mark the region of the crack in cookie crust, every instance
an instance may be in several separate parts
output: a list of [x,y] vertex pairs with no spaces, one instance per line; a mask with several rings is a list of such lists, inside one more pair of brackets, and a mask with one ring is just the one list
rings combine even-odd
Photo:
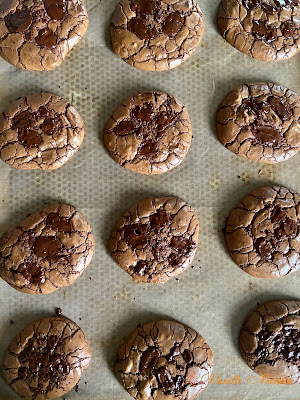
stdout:
[[300,269],[300,234],[299,230],[300,208],[300,195],[293,191],[283,187],[263,187],[253,191],[244,198],[231,212],[228,218],[226,228],[226,240],[229,252],[236,264],[247,273],[256,277],[263,278],[278,278],[292,273]]
[[190,118],[186,107],[174,97],[164,93],[156,92],[143,92],[130,97],[116,109],[106,126],[104,137],[105,144],[112,158],[126,169],[145,174],[160,174],[175,167],[182,162],[187,153],[191,143],[192,137],[192,128]]
[[250,368],[260,375],[268,374],[269,378],[288,378],[291,383],[295,383],[300,382],[300,301],[288,300],[276,300],[264,303],[260,305],[248,316],[241,329],[239,339],[240,350],[243,358]]
[[222,0],[220,6],[218,14],[218,21],[219,29],[223,37],[233,46],[240,51],[254,58],[266,61],[274,61],[288,59],[295,55],[300,49],[300,5],[299,0]]
[[86,8],[81,0],[9,0],[2,3],[0,10],[0,54],[4,59],[18,68],[32,70],[51,70],[59,66],[63,61],[69,51],[79,42],[86,31],[88,26],[88,17]]
[[0,115],[0,155],[2,160],[12,167],[22,169],[39,169],[50,170],[59,168],[67,162],[75,153],[81,145],[84,137],[84,124],[80,115],[70,103],[58,96],[48,93],[40,93],[21,98],[13,104]]
[[300,150],[300,97],[292,91],[282,86],[271,83],[248,83],[239,86],[230,91],[223,100],[219,108],[217,115],[217,129],[219,138],[222,144],[229,150],[241,157],[251,160],[271,164],[287,160],[295,155]]
[[120,267],[137,280],[147,283],[162,283],[186,270],[191,263],[196,252],[199,232],[199,225],[196,214],[190,206],[182,200],[172,197],[165,197],[142,200],[125,213],[118,222],[111,236],[110,246],[111,254]]
[[26,400],[45,399],[56,398],[61,396],[71,390],[77,383],[81,377],[82,372],[88,367],[91,357],[90,350],[84,333],[73,321],[61,316],[56,317],[44,318],[32,323],[25,327],[13,340],[8,347],[3,360],[3,369],[5,378],[9,386],[19,395]]
[[146,70],[157,71],[170,69],[179,65],[192,55],[199,44],[204,31],[204,20],[200,9],[194,0],[120,0],[113,15],[111,26],[111,33],[113,50],[120,57],[129,64],[137,68]]
[[91,261],[94,251],[94,242],[90,227],[84,216],[72,206],[63,204],[55,204],[27,217],[17,226],[8,230],[0,239],[0,272],[1,278],[14,288],[20,291],[31,294],[41,294],[50,293],[62,287],[69,286],[80,276]]
[[171,321],[157,321],[138,326],[118,351],[115,369],[118,379],[133,398],[140,400],[150,400],[158,398],[163,398],[183,400],[193,400],[206,386],[213,369],[213,354],[205,339],[192,329],[179,323]]

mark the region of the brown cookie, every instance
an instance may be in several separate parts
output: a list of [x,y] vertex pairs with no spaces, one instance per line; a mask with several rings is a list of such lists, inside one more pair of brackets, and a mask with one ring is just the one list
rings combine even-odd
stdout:
[[111,27],[112,46],[115,53],[130,65],[143,70],[156,71],[167,70],[176,67],[189,58],[196,49],[200,42],[204,31],[204,21],[202,13],[196,2],[192,0],[120,0],[115,10],[112,18]]
[[237,265],[246,272],[251,275],[260,278],[278,278],[287,275],[300,269],[300,235],[299,231],[300,221],[299,208],[300,210],[300,195],[293,191],[283,187],[261,187],[248,194],[231,212],[228,218],[226,228],[226,241],[231,256]]
[[173,400],[194,400],[199,393],[205,389],[213,369],[213,355],[211,350],[204,338],[191,328],[177,322],[165,320],[139,325],[136,330],[132,333],[118,351],[115,369],[118,378],[130,395],[137,400],[160,400],[164,399]]
[[94,251],[94,242],[90,227],[84,216],[72,206],[64,204],[55,204],[48,207],[27,217],[17,226],[8,230],[0,239],[0,276],[12,287],[20,291],[31,294],[45,294],[50,293],[62,287],[71,285],[82,273],[91,261]]
[[87,30],[88,24],[88,16],[84,3],[80,0],[7,0],[2,3],[0,10],[0,54],[4,59],[18,68],[32,70],[51,70],[59,66],[63,61],[67,54],[80,40]]
[[26,326],[13,340],[8,347],[3,362],[3,366],[4,376],[8,384],[18,395],[27,400],[42,400],[58,398],[71,390],[77,383],[81,377],[83,371],[88,367],[91,357],[89,346],[85,335],[78,325],[66,318],[61,316],[55,316],[38,320]]
[[240,85],[227,94],[221,104],[217,114],[217,130],[220,141],[227,149],[240,156],[247,159],[271,164],[287,160],[296,154],[300,148],[300,97],[292,91],[282,86],[271,83],[249,83]]
[[300,49],[300,5],[299,0],[222,0],[219,10],[218,17],[218,23],[221,34],[230,44],[240,51],[254,58],[266,61],[274,61],[288,59],[295,55]]
[[294,300],[273,300],[260,305],[251,313],[244,323],[240,332],[239,343],[242,356],[247,364],[256,373],[260,375],[265,375],[268,379],[272,378],[283,384],[291,384],[300,382],[300,301]]
[[192,137],[192,128],[190,118],[186,107],[174,97],[165,93],[155,92],[143,92],[129,97],[124,103],[117,108],[108,122],[105,129],[104,140],[106,146],[111,156],[115,161],[126,169],[145,174],[159,174],[167,171],[175,167],[182,162],[187,153],[191,143]]
[[118,222],[111,236],[110,247],[111,253],[116,262],[129,274],[135,279],[147,283],[162,283],[186,270],[191,263],[196,252],[199,232],[199,225],[197,217],[192,207],[180,199],[173,197],[162,197],[143,200],[136,204],[123,215]]
[[14,103],[0,115],[0,155],[2,160],[14,168],[25,169],[44,169],[49,170],[59,168],[64,164],[73,156],[80,146],[84,137],[84,124],[80,115],[70,103],[58,96],[48,93],[40,93],[21,98]]

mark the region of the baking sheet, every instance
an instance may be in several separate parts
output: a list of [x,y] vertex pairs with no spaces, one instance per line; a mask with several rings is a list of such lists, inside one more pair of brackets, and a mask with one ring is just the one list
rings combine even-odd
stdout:
[[[284,85],[300,93],[299,55],[288,61],[273,63],[266,63],[252,59],[240,53],[224,41],[217,31],[215,15],[220,0],[198,0],[206,20],[206,31],[200,46],[192,57],[180,67],[167,72],[155,73],[136,70],[115,56],[110,47],[109,26],[111,16],[118,0],[85,0],[89,13],[90,23],[88,32],[57,70],[42,73],[18,70],[0,58],[0,111],[19,97],[39,91],[50,91],[71,101],[83,116],[86,126],[86,134],[83,146],[69,163],[60,169],[52,172],[15,170],[0,161],[0,234],[32,212],[58,201],[69,203],[78,208],[89,219],[96,241],[95,257],[83,275],[72,286],[44,296],[31,296],[17,292],[4,282],[0,281],[0,358],[15,334],[34,319],[53,314],[55,307],[62,307],[63,314],[78,323],[86,333],[90,342],[93,356],[89,369],[84,374],[77,393],[73,390],[62,398],[76,400],[126,400],[131,398],[117,381],[112,370],[117,349],[124,339],[138,324],[161,318],[175,319],[189,325],[205,337],[214,352],[214,373],[223,380],[239,374],[243,383],[227,385],[210,384],[198,399],[207,400],[272,400],[300,400],[299,385],[288,386],[246,383],[247,378],[254,375],[240,357],[237,346],[238,331],[243,320],[256,303],[275,298],[299,298],[300,273],[271,281],[255,279],[238,269],[227,254],[221,229],[231,208],[248,192],[261,185],[276,184],[284,185],[300,192],[300,154],[280,165],[268,166],[243,160],[223,148],[216,137],[215,126],[215,113],[219,103],[229,90],[240,83],[270,80]],[[194,267],[163,285],[155,286],[137,283],[115,264],[108,252],[109,235],[120,215],[134,203],[144,198],[158,195],[172,195],[183,198],[195,208],[199,217],[201,230],[199,248],[193,263]],[[102,134],[106,122],[115,108],[126,96],[142,90],[157,90],[169,92],[185,103],[189,110],[193,125],[193,143],[186,159],[178,168],[160,176],[148,177],[127,171],[113,162],[104,148]],[[0,378],[0,400],[18,399]]]

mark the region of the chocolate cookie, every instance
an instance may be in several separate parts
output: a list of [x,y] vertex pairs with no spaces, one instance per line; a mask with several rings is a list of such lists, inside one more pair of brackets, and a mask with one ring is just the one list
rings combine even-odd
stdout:
[[112,158],[126,169],[145,174],[159,174],[167,171],[173,168],[182,162],[187,153],[191,143],[192,137],[192,128],[190,118],[186,107],[174,97],[164,93],[156,92],[143,92],[130,97],[116,109],[106,126],[104,137],[105,144]]
[[279,300],[275,301],[270,301],[260,305],[254,310],[246,320],[241,328],[239,340],[240,349],[242,356],[247,364],[256,373],[260,375],[267,375],[269,380],[271,378],[278,380],[282,380],[282,383],[289,384],[300,382],[300,301],[294,300]]
[[273,61],[287,59],[295,55],[300,49],[300,5],[299,0],[222,0],[218,15],[218,23],[221,34],[230,44],[240,51],[254,58],[266,61]]
[[219,138],[221,142],[227,149],[240,156],[247,159],[271,164],[287,160],[296,154],[300,148],[300,97],[292,91],[282,86],[271,83],[249,83],[240,85],[227,94],[221,104],[217,114],[217,129]]
[[72,206],[63,204],[55,204],[48,207],[27,217],[17,226],[8,230],[0,239],[0,276],[12,287],[23,292],[33,294],[43,294],[50,293],[62,287],[71,285],[82,273],[89,264],[92,258],[94,250],[94,242],[90,227],[84,216]]
[[180,323],[172,321],[157,321],[138,326],[118,351],[115,370],[119,380],[131,396],[138,400],[166,399],[189,400],[195,399],[200,392],[204,390],[212,373],[213,363],[213,354],[205,339],[194,330]]
[[66,318],[61,316],[55,316],[38,320],[26,326],[13,340],[10,344],[4,357],[3,364],[4,376],[8,384],[18,395],[27,400],[42,400],[58,398],[71,390],[77,383],[81,377],[83,371],[88,367],[91,357],[89,346],[85,335],[78,325]]
[[4,59],[18,68],[32,70],[51,70],[59,66],[63,61],[67,54],[80,40],[87,30],[88,24],[88,16],[85,6],[81,0],[7,0],[2,3],[0,10],[0,54]]
[[115,53],[130,65],[143,70],[156,71],[167,70],[176,67],[189,58],[196,49],[200,42],[204,31],[204,20],[200,9],[194,0],[120,0],[113,14],[111,26],[112,45]]
[[59,168],[64,164],[73,156],[80,146],[84,137],[84,124],[80,115],[70,103],[59,97],[49,93],[40,93],[21,98],[14,103],[0,115],[0,153],[1,159],[11,166],[20,169],[45,169],[49,170]]
[[113,257],[119,265],[123,269],[135,279],[147,283],[162,283],[186,270],[191,263],[196,251],[199,232],[199,224],[195,213],[191,206],[181,200],[174,197],[162,197],[143,200],[136,204],[123,215],[118,222],[111,236],[110,249]]
[[226,241],[231,256],[237,265],[247,273],[256,277],[263,278],[278,278],[287,275],[300,269],[300,232],[299,234],[300,218],[299,212],[300,206],[300,195],[293,191],[283,187],[261,187],[248,194],[231,212],[228,218],[226,228]]

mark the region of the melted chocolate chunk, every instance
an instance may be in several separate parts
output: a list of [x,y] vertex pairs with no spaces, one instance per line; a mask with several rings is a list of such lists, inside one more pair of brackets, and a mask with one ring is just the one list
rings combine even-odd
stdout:
[[42,129],[43,133],[48,134],[52,133],[55,127],[55,123],[53,119],[51,118],[47,118],[41,125],[41,131]]
[[31,148],[38,146],[41,142],[41,137],[38,132],[35,131],[27,128],[23,128],[19,130],[18,137],[19,141],[24,147],[28,149]]
[[285,38],[294,38],[296,34],[296,30],[297,28],[296,24],[292,21],[287,21],[282,24],[281,29],[282,33]]
[[27,10],[20,10],[8,15],[4,18],[6,26],[9,31],[9,32],[14,33],[23,32],[29,28],[32,22],[32,17],[29,11]]
[[114,128],[114,131],[116,134],[121,136],[126,135],[134,131],[134,126],[132,122],[131,121],[123,120]]
[[61,250],[62,246],[61,242],[56,237],[48,236],[40,236],[34,241],[33,248],[35,254],[39,257],[49,259],[51,260],[57,256]]
[[129,225],[122,229],[122,233],[125,241],[132,247],[135,248],[139,247],[143,247],[145,246],[147,242],[148,226],[145,224],[140,224],[139,223],[135,224]]
[[156,347],[150,346],[142,355],[140,361],[139,369],[142,376],[146,376],[149,375],[154,368],[160,356],[160,352],[159,351]]
[[184,23],[184,17],[177,11],[168,15],[162,28],[163,33],[164,33],[170,37],[174,36],[179,32],[182,27]]
[[26,263],[21,264],[18,268],[17,272],[21,273],[27,281],[28,281],[32,284],[37,285],[43,284],[45,281],[45,272],[43,268],[37,264],[35,263],[26,262]]
[[158,148],[157,143],[153,142],[152,140],[148,140],[147,142],[143,144],[139,151],[139,154],[143,156],[149,157],[153,157],[157,152]]
[[280,119],[284,120],[291,116],[291,111],[289,106],[286,101],[277,96],[271,96],[268,98],[268,102],[272,108],[276,113],[279,117]]
[[62,382],[66,380],[68,374],[70,373],[71,367],[67,360],[67,356],[64,351],[65,342],[62,338],[55,335],[37,334],[30,338],[22,351],[18,356],[20,364],[18,371],[18,378],[27,383],[31,390],[36,395],[40,395],[60,387]]
[[175,388],[175,387],[172,376],[170,372],[167,368],[163,367],[162,367],[157,370],[156,369],[156,374],[158,382],[159,389],[161,389],[164,393],[173,391]]
[[243,5],[250,10],[256,8],[261,5],[261,0],[242,0]]
[[155,112],[154,109],[153,104],[148,102],[143,105],[143,107],[137,106],[132,110],[131,115],[135,118],[139,120],[139,121],[142,125],[146,125],[150,122],[152,121],[155,116]]
[[147,26],[142,18],[136,17],[131,19],[130,19],[127,25],[129,31],[130,31],[136,35],[139,39],[144,40],[150,40],[154,38],[158,34],[158,30],[153,26]]
[[133,270],[133,273],[137,275],[143,276],[145,272],[146,266],[146,265],[145,261],[139,261],[136,265]]
[[36,42],[40,47],[45,48],[51,49],[55,48],[58,43],[58,38],[57,34],[50,29],[48,28],[44,28],[39,31],[38,35],[35,39]]
[[276,28],[270,25],[267,25],[266,21],[260,20],[256,21],[253,21],[253,25],[252,32],[253,36],[257,39],[259,39],[267,43],[271,43],[273,41],[277,38],[277,35]]
[[65,0],[44,0],[45,9],[50,17],[51,18],[57,20],[63,20],[66,16],[66,7]]
[[150,215],[149,219],[150,223],[151,229],[154,229],[158,231],[165,227],[169,226],[172,220],[172,216],[167,212],[161,209],[160,209],[154,214]]
[[277,147],[281,140],[281,135],[278,131],[273,128],[269,126],[260,126],[258,127],[253,127],[253,133],[258,142],[265,146],[272,147]]
[[272,259],[273,251],[274,251],[273,246],[269,240],[265,237],[264,238],[260,238],[255,241],[255,248],[257,252],[261,257],[262,259],[266,261],[270,261]]
[[15,129],[24,128],[22,127],[30,126],[30,125],[32,118],[32,113],[31,113],[28,111],[23,111],[22,113],[16,114],[12,121],[12,128]]
[[182,354],[184,361],[188,364],[190,364],[193,360],[193,355],[191,351],[187,349],[183,352],[183,356]]
[[46,225],[50,227],[51,227],[51,229],[61,232],[65,232],[68,233],[72,232],[72,226],[70,222],[67,218],[63,217],[57,213],[50,213],[47,217],[46,221]]
[[148,15],[152,15],[155,10],[158,4],[157,0],[132,0],[131,3],[131,10],[139,14]]

